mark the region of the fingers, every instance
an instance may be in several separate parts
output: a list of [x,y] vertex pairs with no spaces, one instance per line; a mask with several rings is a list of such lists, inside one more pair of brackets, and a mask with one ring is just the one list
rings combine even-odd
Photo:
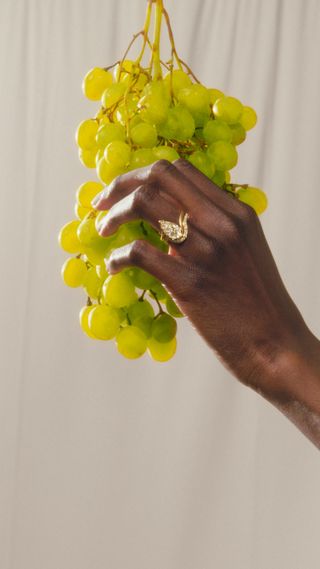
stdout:
[[127,267],[136,266],[146,271],[165,284],[170,291],[183,295],[186,291],[189,277],[187,268],[183,261],[176,257],[168,255],[159,250],[146,241],[139,240],[113,251],[107,263],[107,269],[109,273],[113,274],[118,272]]
[[235,199],[228,193],[215,184],[206,176],[196,168],[187,160],[179,159],[173,163],[177,170],[182,174],[209,200],[222,208],[226,211],[233,212]]
[[119,226],[130,221],[139,219],[143,219],[148,222],[158,231],[160,230],[159,225],[159,219],[172,219],[176,216],[177,208],[175,207],[162,197],[160,190],[156,186],[147,184],[139,187],[131,193],[113,205],[106,215],[103,219],[99,227],[99,232],[101,236],[105,237],[116,232]]
[[[160,232],[160,228],[159,219],[163,220],[171,221],[178,224],[179,220],[179,210],[162,195],[158,187],[147,184],[138,188],[111,207],[111,208],[100,224],[98,229],[101,236],[106,237],[116,232],[120,225],[136,220],[143,219],[153,226],[156,231]],[[205,237],[201,234],[190,219],[188,230],[189,229],[188,239],[181,244],[176,244],[172,243],[171,251],[174,250],[180,255],[195,256],[207,250],[207,245]]]
[[145,168],[132,171],[115,178],[108,188],[98,195],[93,205],[97,210],[109,210],[114,204],[128,195],[140,186],[146,184],[151,184],[161,189],[169,197],[167,198],[178,205],[182,211],[191,211],[195,214],[200,213],[204,206],[203,200],[207,197],[199,195],[199,192],[192,182],[188,181],[185,177],[174,165],[165,160],[161,160]]

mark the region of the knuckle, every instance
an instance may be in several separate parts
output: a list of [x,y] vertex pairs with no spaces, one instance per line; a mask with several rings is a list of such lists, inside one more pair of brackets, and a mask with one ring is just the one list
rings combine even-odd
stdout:
[[145,240],[138,240],[136,241],[135,241],[131,244],[128,256],[128,261],[134,265],[138,265],[141,264],[147,252],[148,246]]
[[196,290],[199,293],[206,290],[208,286],[208,278],[207,273],[204,269],[197,266],[190,265],[188,268],[189,277],[187,280],[187,286],[185,286],[183,292],[185,295],[186,299],[192,298]]
[[145,187],[141,186],[140,187],[136,189],[132,195],[131,202],[131,207],[134,213],[135,213],[140,216],[144,212],[146,204],[146,196],[144,191]]
[[242,208],[242,207],[238,210],[237,214],[224,220],[223,233],[224,239],[227,244],[232,245],[239,240],[244,238],[247,233],[248,228],[251,224],[254,217],[254,212],[249,206]]
[[252,224],[252,223],[256,218],[256,214],[253,208],[245,203],[241,202],[239,205],[238,214],[237,219],[239,224],[240,221],[240,225],[247,227],[247,226]]
[[181,158],[179,158],[173,162],[173,164],[183,169],[188,170],[194,170],[195,168],[192,163],[188,160]]
[[224,242],[228,244],[228,245],[232,245],[242,236],[243,232],[243,225],[240,219],[236,217],[232,218],[225,221],[223,231]]
[[151,165],[150,170],[150,178],[153,179],[159,179],[159,177],[168,172],[170,173],[174,171],[175,168],[171,162],[162,159],[157,161]]
[[159,194],[159,188],[156,186],[152,184],[146,184],[141,190],[143,194],[144,203],[146,203],[150,204]]
[[123,174],[119,174],[119,175],[115,177],[109,185],[108,190],[108,192],[109,194],[117,189],[119,185],[121,185],[123,181]]
[[211,243],[211,258],[210,256],[211,262],[212,260],[215,265],[217,265],[222,262],[223,259],[225,259],[227,246],[229,245],[229,239],[228,242],[225,236],[222,238],[212,238]]

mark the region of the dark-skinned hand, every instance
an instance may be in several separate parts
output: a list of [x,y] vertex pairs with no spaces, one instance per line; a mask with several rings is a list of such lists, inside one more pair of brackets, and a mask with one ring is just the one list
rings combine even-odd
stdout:
[[271,366],[283,352],[299,349],[307,335],[305,323],[285,288],[266,240],[259,220],[253,209],[217,186],[185,160],[178,160],[172,164],[164,161],[124,174],[117,178],[96,198],[94,205],[97,210],[110,210],[98,230],[103,237],[114,233],[121,224],[142,218],[159,231],[159,218],[178,223],[179,212],[189,212],[189,235],[184,243],[170,246],[169,254],[164,253],[145,241],[136,241],[113,252],[108,262],[108,270],[112,274],[130,266],[137,266],[149,272],[162,282],[195,328],[241,382],[270,397],[283,388],[270,373],[267,380],[263,372],[265,365]]

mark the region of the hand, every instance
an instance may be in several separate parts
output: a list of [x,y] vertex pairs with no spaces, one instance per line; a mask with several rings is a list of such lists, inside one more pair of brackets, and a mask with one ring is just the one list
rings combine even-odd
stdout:
[[144,269],[158,278],[172,295],[178,305],[200,334],[215,351],[227,367],[245,384],[269,396],[283,388],[265,370],[266,366],[272,367],[282,351],[299,349],[308,333],[302,317],[287,292],[280,277],[258,218],[253,209],[218,187],[185,160],[179,160],[174,163],[160,161],[145,168],[133,171],[116,178],[105,191],[100,194],[93,204],[99,210],[110,210],[99,229],[101,236],[107,236],[115,232],[121,224],[138,219],[146,220],[159,232],[159,218],[177,222],[181,211],[189,213],[189,235],[184,243],[170,246],[169,254],[165,254],[145,241],[137,241],[113,252],[108,262],[109,273],[115,273],[126,267],[134,265]]

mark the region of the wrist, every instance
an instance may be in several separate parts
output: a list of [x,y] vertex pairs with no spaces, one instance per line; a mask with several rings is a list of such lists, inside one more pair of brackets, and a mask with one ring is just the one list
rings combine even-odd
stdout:
[[251,386],[264,397],[279,407],[285,407],[292,404],[302,404],[315,412],[319,412],[320,380],[320,342],[305,325],[305,328],[288,340],[270,349],[268,355],[260,358],[262,361],[254,382]]

